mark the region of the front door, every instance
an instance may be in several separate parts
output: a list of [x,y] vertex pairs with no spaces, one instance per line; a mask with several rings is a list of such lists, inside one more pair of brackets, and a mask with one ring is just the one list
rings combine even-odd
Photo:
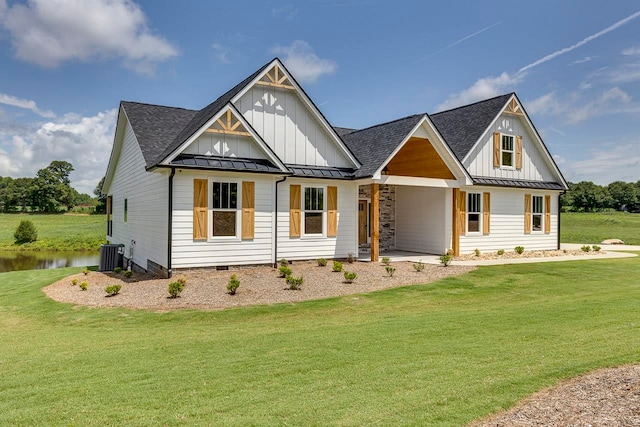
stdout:
[[368,239],[368,211],[367,207],[368,203],[367,200],[359,200],[358,205],[358,239],[359,244],[363,244],[367,243]]

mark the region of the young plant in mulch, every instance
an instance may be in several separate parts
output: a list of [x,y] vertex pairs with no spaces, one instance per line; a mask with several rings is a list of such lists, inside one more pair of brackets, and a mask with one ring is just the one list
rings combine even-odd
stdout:
[[122,272],[122,268],[121,267],[117,267],[113,269],[113,272],[116,274],[120,274]]
[[514,249],[515,252],[520,255],[524,252],[525,248],[522,246],[516,246]]
[[385,268],[386,272],[388,273],[389,277],[393,277],[394,272],[395,274],[396,268],[391,266],[392,265],[387,265]]
[[586,253],[590,252],[591,250],[591,246],[587,245],[585,245],[581,247],[581,250]]
[[344,274],[345,283],[352,283],[356,280],[357,276],[357,273],[355,272],[349,272],[345,270],[343,274]]
[[390,257],[382,257],[382,258],[381,262],[385,265],[390,265],[391,261]]
[[295,277],[291,275],[290,275],[286,277],[286,282],[289,290],[299,290],[304,282],[303,276]]
[[593,245],[592,248],[595,252],[599,252],[601,249],[601,247],[597,245]]
[[283,258],[279,260],[279,265],[282,266],[287,266],[289,265],[289,261],[284,258]]
[[89,274],[89,271],[86,267],[83,271],[83,273],[85,276]]
[[184,288],[184,284],[180,282],[176,281],[169,283],[168,288],[169,298],[177,298]]
[[333,261],[333,265],[332,270],[334,272],[341,272],[343,267],[343,266],[342,262],[337,261]]
[[127,270],[123,272],[123,276],[128,279],[130,279],[132,277],[133,273],[133,271],[131,270]]
[[320,258],[316,260],[318,261],[317,262],[318,266],[323,267],[327,265],[327,260],[324,258]]
[[88,283],[84,281],[80,283],[79,287],[82,291],[86,291],[88,288]]
[[452,262],[453,258],[453,256],[448,253],[445,253],[438,258],[441,264],[445,267],[446,267]]
[[480,257],[481,253],[481,252],[477,247],[475,250],[474,248],[474,253],[476,257]]
[[240,286],[240,282],[236,275],[237,274],[232,274],[226,288],[227,288],[228,294],[233,295],[235,295],[239,286]]
[[423,264],[421,260],[418,262],[413,264],[413,267],[416,272],[420,272],[424,270],[425,268],[424,262]]
[[347,256],[346,260],[347,260],[348,263],[353,264],[351,263],[355,262],[355,254],[352,252],[350,252]]
[[73,278],[71,282],[73,286],[76,286],[78,284],[78,280],[77,278]]
[[282,265],[284,266],[280,266],[278,270],[281,278],[285,278],[291,275],[292,271],[289,267]]
[[503,249],[499,249],[497,252],[497,255],[500,256],[504,255],[504,251],[505,252]]
[[108,286],[105,288],[105,292],[106,292],[108,297],[112,297],[118,294],[120,291],[122,287],[121,285],[110,285],[112,286]]

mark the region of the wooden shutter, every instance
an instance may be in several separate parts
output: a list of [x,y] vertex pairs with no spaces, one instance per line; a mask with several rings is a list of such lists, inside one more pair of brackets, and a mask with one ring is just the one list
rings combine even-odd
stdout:
[[458,220],[459,231],[459,235],[463,235],[466,234],[466,191],[458,191],[458,201],[457,203],[459,211]]
[[490,235],[490,193],[486,192],[483,195],[483,235]]
[[337,207],[338,203],[337,196],[337,190],[338,190],[336,186],[327,186],[327,194],[327,222],[328,220],[327,229],[327,236],[332,237],[337,236],[338,218],[338,212]]
[[515,155],[516,163],[515,165],[516,169],[522,169],[523,145],[522,136],[518,135],[517,137],[516,135],[516,151]]
[[290,237],[299,237],[301,234],[301,185],[290,185],[290,221],[289,225],[290,231],[289,233]]
[[501,150],[500,143],[501,145],[500,137],[500,133],[498,132],[494,132],[493,137],[493,167],[497,167],[496,168],[500,167],[501,163],[500,154],[501,154]]
[[255,210],[255,182],[248,182],[242,181],[242,239],[254,239]]
[[545,195],[544,200],[544,233],[546,234],[550,234],[551,230],[551,196],[549,195]]
[[208,233],[207,217],[208,209],[208,181],[205,179],[194,179],[193,225],[193,236],[194,240],[207,239]]
[[524,194],[524,206],[525,204],[524,213],[524,219],[525,223],[524,226],[524,230],[525,234],[531,234],[532,218],[532,198],[531,194]]

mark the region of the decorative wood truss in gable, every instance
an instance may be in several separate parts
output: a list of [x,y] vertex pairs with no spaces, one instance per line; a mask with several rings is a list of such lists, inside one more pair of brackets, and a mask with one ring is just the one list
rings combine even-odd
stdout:
[[231,110],[232,109],[227,109],[226,113],[216,120],[205,132],[212,133],[218,133],[234,135],[245,136],[251,136],[251,135]]
[[524,115],[523,111],[521,107],[514,97],[511,100],[506,107],[504,111],[504,113],[522,116]]
[[280,68],[276,63],[263,77],[262,79],[256,82],[256,84],[260,85],[280,88],[292,90],[296,88],[292,85],[287,76]]

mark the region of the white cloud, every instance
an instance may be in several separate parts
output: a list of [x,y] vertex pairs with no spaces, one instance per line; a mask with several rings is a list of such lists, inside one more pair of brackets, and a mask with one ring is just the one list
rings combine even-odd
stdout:
[[584,121],[592,117],[620,112],[624,112],[624,108],[620,108],[620,104],[628,104],[632,101],[629,94],[617,87],[614,87],[602,93],[600,97],[590,102],[570,105],[566,105],[563,112],[565,112],[568,124],[573,124]]
[[224,64],[228,64],[231,62],[228,56],[228,49],[223,46],[222,44],[218,43],[213,43],[212,45],[212,49],[214,50],[216,58],[218,59],[218,61]]
[[587,151],[587,158],[575,161],[567,161],[563,166],[563,171],[568,181],[577,182],[585,180],[604,185],[617,180],[628,182],[634,182],[638,181],[638,170],[640,170],[640,153],[637,149],[637,145],[632,144],[620,145],[618,142],[613,144],[603,141],[596,144],[605,148]]
[[275,17],[283,17],[286,21],[290,21],[294,19],[298,14],[298,10],[295,6],[291,5],[284,5],[280,7],[272,7],[272,15]]
[[29,110],[45,118],[53,118],[57,116],[54,112],[47,110],[42,110],[38,108],[35,101],[18,98],[13,96],[2,93],[0,93],[0,103],[3,104],[25,109]]
[[617,68],[611,70],[605,74],[609,82],[616,84],[629,83],[640,80],[640,63],[633,64],[625,64]]
[[554,113],[556,114],[563,111],[562,104],[557,98],[556,92],[550,92],[534,100],[530,101],[526,103],[526,109],[529,114],[547,114]]
[[628,56],[633,56],[640,55],[640,46],[635,46],[623,50],[622,53],[623,55]]
[[4,125],[0,127],[0,176],[9,176],[18,177],[22,176],[33,177],[38,169],[45,167],[53,160],[64,160],[72,163],[75,169],[71,174],[72,186],[82,193],[91,194],[96,185],[105,172],[113,141],[117,113],[117,109],[111,109],[86,118],[75,114],[68,114],[55,121],[51,121],[29,127],[15,127],[9,131]]
[[5,12],[0,15],[0,25],[9,32],[15,54],[19,59],[45,67],[55,67],[65,62],[74,60],[89,61],[120,58],[125,66],[141,73],[152,73],[157,63],[170,59],[178,55],[178,49],[161,37],[153,34],[147,24],[146,16],[138,5],[130,0],[28,0],[27,4],[17,3],[6,8]]
[[307,42],[300,40],[296,40],[289,46],[278,46],[271,50],[273,54],[280,55],[285,55],[283,59],[284,64],[292,73],[299,82],[313,83],[321,76],[325,74],[331,74],[335,72],[337,68],[336,62],[328,59],[322,59],[316,55],[311,47]]
[[504,93],[514,88],[524,78],[525,74],[512,76],[504,71],[499,77],[487,77],[478,80],[470,87],[457,94],[452,95],[445,101],[436,107],[436,112],[445,110],[463,105],[469,104],[479,100],[490,98]]
[[577,60],[576,60],[571,63],[571,65],[575,65],[584,63],[592,61],[594,59],[598,58],[598,56],[587,56],[581,59]]

